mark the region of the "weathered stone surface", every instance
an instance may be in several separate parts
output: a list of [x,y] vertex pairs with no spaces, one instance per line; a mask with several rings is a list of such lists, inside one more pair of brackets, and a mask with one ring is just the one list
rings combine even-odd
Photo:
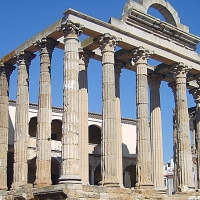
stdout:
[[16,108],[15,127],[14,151],[14,175],[12,187],[13,189],[17,189],[18,188],[22,185],[27,184],[27,175],[28,171],[27,166],[27,150],[28,138],[29,132],[28,134],[29,112],[29,68],[31,61],[35,56],[35,55],[30,52],[22,52],[16,56],[18,67],[17,92]]
[[176,91],[175,95],[176,103],[177,125],[177,129],[176,130],[177,134],[178,158],[178,168],[179,168],[178,172],[178,176],[180,181],[177,189],[183,192],[192,189],[194,189],[194,185],[192,179],[192,157],[190,143],[190,137],[189,122],[188,107],[187,103],[186,86],[186,76],[189,68],[182,63],[178,63],[172,66],[173,70],[173,74],[175,78],[176,84]]
[[119,183],[120,186],[123,187],[123,175],[122,158],[122,138],[121,121],[121,116],[120,99],[120,79],[121,69],[122,69],[124,64],[120,61],[115,61],[115,95],[116,101],[115,99],[116,107],[116,119],[117,127],[116,125],[117,137],[117,147],[118,151],[117,156],[117,160],[118,166],[117,175]]
[[[178,144],[177,140],[178,142],[177,133],[177,118],[176,107],[173,111],[173,153],[174,169],[174,178],[173,182],[174,186],[174,191],[178,191],[179,182],[178,175]],[[174,81],[172,82],[171,82],[167,85],[171,88],[174,95],[174,101],[176,105],[176,82]]]
[[164,190],[164,183],[163,179],[164,175],[163,170],[163,163],[164,163],[163,159],[162,130],[161,108],[160,105],[160,92],[159,90],[162,78],[162,74],[151,73],[149,74],[148,75],[148,81],[150,89],[150,135],[151,149],[152,169],[152,180],[154,185],[157,190]]
[[58,43],[54,40],[49,38],[43,38],[41,41],[37,41],[35,45],[39,48],[40,54],[40,80],[39,89],[38,110],[38,114],[37,135],[36,133],[37,140],[36,167],[36,175],[35,186],[38,187],[51,185],[51,129],[51,122],[52,120],[51,115],[52,111],[51,94],[51,59],[54,48]]
[[8,111],[9,101],[9,84],[10,76],[12,72],[15,68],[13,66],[6,64],[1,63],[0,66],[0,100],[1,98],[0,105],[0,135],[1,133],[0,142],[0,181],[0,190],[7,190],[7,161],[8,143],[8,132],[9,124],[8,119],[9,115]]
[[[128,1],[122,20],[112,18],[109,23],[104,22],[70,9],[65,13],[65,17],[57,23],[19,47],[16,52],[23,50],[23,53],[17,56],[18,64],[18,83],[17,102],[16,123],[14,176],[13,191],[0,194],[0,199],[113,199],[195,199],[199,198],[199,193],[192,192],[191,178],[192,178],[190,161],[191,157],[187,111],[186,90],[186,74],[185,67],[179,64],[173,67],[175,82],[175,98],[176,106],[175,117],[176,125],[174,133],[175,155],[175,163],[176,195],[171,196],[161,195],[154,189],[151,180],[151,170],[150,141],[152,142],[153,174],[153,181],[158,188],[161,184],[162,159],[160,109],[160,103],[157,99],[160,82],[155,85],[150,84],[151,90],[151,138],[149,132],[148,107],[147,63],[149,54],[145,47],[155,51],[153,58],[163,62],[167,65],[180,61],[186,61],[187,65],[193,65],[192,73],[199,71],[199,55],[195,52],[196,44],[200,41],[198,37],[184,32],[183,26],[179,22],[176,11],[164,0],[138,0],[138,2]],[[88,134],[87,125],[88,121],[87,72],[87,62],[85,52],[78,52],[80,45],[78,37],[82,31],[82,26],[69,20],[77,20],[86,25],[84,33],[90,37],[95,38],[99,36],[100,47],[102,54],[95,55],[95,59],[102,60],[103,70],[103,131],[102,154],[102,170],[103,178],[101,187],[84,185],[89,183],[88,166]],[[137,171],[137,185],[136,189],[119,188],[123,181],[122,174],[121,151],[120,110],[119,77],[120,72],[115,69],[114,77],[114,55],[117,38],[109,34],[100,35],[106,32],[121,36],[123,40],[119,45],[122,49],[129,52],[125,55],[118,55],[124,62],[128,62],[131,70],[137,70],[137,107],[138,131],[137,152],[138,156]],[[50,36],[63,42],[64,34],[64,45],[60,43],[59,48],[65,48],[64,57],[64,78],[63,91],[64,101],[62,147],[62,166],[60,183],[72,182],[77,184],[61,184],[54,186],[44,187],[51,184],[50,174],[51,154],[50,138],[51,104],[50,69],[51,54],[56,44],[54,40],[49,38]],[[37,43],[40,49],[41,67],[38,119],[37,144],[37,172],[36,185],[43,187],[34,189],[27,182],[28,101],[28,70],[33,54],[25,51],[29,50],[35,53],[36,49],[32,44],[37,38],[42,39],[45,35],[45,39]],[[1,134],[0,141],[0,181],[2,178],[2,186],[0,182],[0,189],[6,189],[6,172],[8,144],[7,138],[8,130],[8,118],[7,114],[8,98],[8,79],[3,71],[0,77],[0,130]],[[170,24],[164,23],[144,13],[151,6],[158,8]],[[159,70],[166,75],[166,80],[174,81],[170,67],[154,67],[148,66],[149,71]],[[82,45],[98,53],[98,43],[92,43],[93,39],[89,38]],[[91,165],[91,183],[94,183],[94,172],[97,165]],[[2,58],[11,63],[15,62],[11,56],[14,52]],[[137,47],[133,55],[135,63],[129,60],[132,56],[131,49]],[[56,28],[61,24],[62,32]],[[199,131],[199,124],[197,124],[197,136]],[[57,155],[61,155],[60,147]],[[130,10],[130,8],[138,8],[139,12],[135,9]],[[80,173],[83,179],[81,184]],[[197,121],[199,114],[197,109]],[[139,46],[144,45],[145,49]],[[187,78],[192,79],[192,75]],[[181,193],[176,192],[181,189]]]
[[115,101],[116,103],[115,92],[115,86],[114,63],[114,52],[117,42],[117,38],[109,34],[104,34],[98,38],[100,43],[100,49],[102,53],[102,102],[103,106],[102,111],[102,116],[103,120],[102,125],[102,161],[101,165],[102,171],[102,185],[115,186],[119,185],[118,175],[118,154],[117,141],[118,139],[116,131],[116,111],[116,106]]
[[[195,88],[195,89],[190,90],[190,92],[193,96],[196,103],[196,135],[195,133],[196,141],[196,149],[197,159],[197,163],[200,163],[200,90],[199,88]],[[197,170],[197,174],[198,188],[200,188],[200,165],[198,164]],[[199,78],[200,78],[198,75],[197,83],[200,85]]]
[[[177,200],[181,199],[186,200],[191,199],[191,200],[200,198],[200,194],[197,192],[191,192],[185,193],[187,192],[176,193],[176,195],[163,195],[154,190],[144,189],[133,189],[114,187],[109,187],[101,186],[99,187],[105,189],[100,191],[94,190],[94,186],[88,186],[79,184],[72,184],[66,183],[68,184],[61,184],[57,185],[38,188],[26,188],[17,190],[13,190],[8,192],[0,192],[0,198],[3,200],[15,200],[19,199],[38,200],[47,199],[51,200],[58,199],[62,200],[67,199],[72,199],[93,200],[97,199],[102,200],[109,200],[113,199],[118,200],[120,199],[125,200],[143,200],[147,199],[156,200]],[[95,186],[97,188],[99,186]]]
[[78,103],[79,89],[78,79],[79,69],[79,53],[78,55],[79,43],[78,36],[81,32],[80,25],[74,23],[70,21],[66,21],[68,22],[62,24],[62,30],[63,28],[65,46],[64,61],[64,76],[63,91],[64,93],[63,106],[62,143],[62,173],[60,179],[60,183],[64,183],[69,181],[72,182],[81,182],[79,167],[79,123]]
[[78,79],[79,85],[79,142],[80,140],[79,146],[80,164],[80,168],[81,170],[80,175],[82,179],[82,183],[85,184],[89,184],[89,180],[88,159],[88,112],[88,81],[87,70],[90,57],[94,55],[93,54],[92,52],[86,49],[81,49],[80,47],[79,52],[79,75]]
[[148,93],[147,72],[147,65],[148,59],[150,54],[148,50],[144,49],[143,47],[139,47],[139,48],[135,50],[133,56],[134,56],[135,64],[137,69],[136,74],[136,90],[137,94],[136,94],[137,116],[138,123],[137,126],[137,178],[137,184],[136,186],[140,188],[147,188],[145,189],[152,188],[153,190],[153,184],[151,180],[151,173],[152,171],[150,149],[150,136],[149,132],[148,111]]

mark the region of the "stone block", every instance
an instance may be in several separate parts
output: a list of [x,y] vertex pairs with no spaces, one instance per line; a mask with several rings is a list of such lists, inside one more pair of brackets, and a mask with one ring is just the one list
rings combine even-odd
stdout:
[[71,189],[82,190],[82,185],[80,184],[67,183],[63,185],[65,185],[65,188]]
[[88,192],[87,195],[88,199],[89,198],[99,199],[100,198],[100,194],[92,192]]
[[64,189],[63,190],[63,191],[67,196],[69,199],[72,198],[78,198],[77,195],[76,190],[71,189],[67,188],[66,188]]
[[99,193],[106,193],[106,187],[100,186],[98,186],[98,189]]
[[106,193],[100,193],[100,198],[101,200],[105,199],[109,199],[109,195]]

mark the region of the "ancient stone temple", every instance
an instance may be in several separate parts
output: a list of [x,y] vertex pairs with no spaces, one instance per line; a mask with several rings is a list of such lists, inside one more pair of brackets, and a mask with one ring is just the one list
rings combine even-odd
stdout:
[[[188,27],[180,23],[180,19],[175,9],[166,0],[128,0],[123,10],[121,19],[111,18],[108,23],[71,9],[64,12],[64,17],[5,56],[0,61],[0,168],[0,199],[107,199],[200,199],[200,178],[200,141],[200,100],[199,95],[200,75],[200,55],[195,51],[200,38],[190,33]],[[161,81],[167,81],[174,95],[174,114],[172,120],[174,124],[173,140],[174,144],[174,195],[168,195],[164,186],[161,107],[160,102],[160,87]],[[120,73],[123,68],[136,72],[136,102],[137,120],[121,119],[120,104]],[[88,113],[88,82],[87,69],[91,58],[102,62],[102,115]],[[51,98],[52,94],[51,85],[51,60],[54,55],[54,48],[62,49],[64,53],[63,66],[63,109],[52,107]],[[40,62],[40,71],[38,105],[29,104],[29,69],[37,51],[39,52]],[[188,88],[196,101],[194,127],[197,168],[197,185],[194,185],[193,176],[193,159],[190,138],[190,129],[191,121],[188,113],[187,92]],[[13,69],[18,71],[16,101],[9,101],[9,85]],[[131,148],[135,145],[136,152],[131,156],[124,155],[124,134],[132,134],[132,147],[127,142],[127,148]],[[164,16],[166,23],[148,14],[147,10],[151,7],[156,9]],[[156,66],[148,65],[149,57],[163,63]],[[85,40],[80,41],[80,34],[88,36]],[[95,125],[91,124],[92,118],[99,122]],[[151,92],[148,98],[148,88]],[[88,143],[95,144],[91,147]],[[118,46],[121,50],[116,50]],[[150,104],[150,114],[148,108]]]

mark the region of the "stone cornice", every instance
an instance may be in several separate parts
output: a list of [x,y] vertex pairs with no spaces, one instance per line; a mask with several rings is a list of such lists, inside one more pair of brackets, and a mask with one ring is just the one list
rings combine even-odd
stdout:
[[[200,37],[198,37],[190,33],[184,31],[172,25],[157,18],[150,15],[137,10],[133,8],[132,7],[129,11],[129,13],[126,18],[126,23],[130,25],[131,26],[136,26],[148,32],[150,32],[154,34],[159,35],[165,38],[168,37],[169,40],[174,40],[174,42],[178,44],[181,43],[195,50],[197,45],[200,41]],[[149,28],[145,28],[146,25]],[[157,31],[160,34],[156,34]],[[178,43],[176,42],[177,40],[178,38]],[[170,35],[170,39],[169,37]]]
[[[173,64],[178,61],[179,62],[183,62],[195,69],[194,72],[196,74],[199,69],[200,59],[200,55],[194,51],[194,47],[195,43],[199,42],[200,38],[188,33],[183,31],[171,25],[170,27],[178,31],[176,34],[180,32],[181,34],[177,41],[173,40],[174,36],[170,36],[166,37],[166,34],[162,36],[162,31],[157,30],[153,32],[150,30],[145,38],[140,36],[143,32],[147,32],[146,29],[142,30],[142,26],[138,27],[137,22],[134,27],[128,25],[122,21],[114,18],[110,19],[109,23],[102,21],[90,16],[72,9],[69,9],[64,13],[67,20],[68,19],[77,22],[79,22],[85,26],[83,33],[88,36],[93,38],[88,41],[87,42],[83,41],[83,47],[88,49],[92,51],[98,47],[97,45],[93,43],[93,39],[106,32],[121,38],[120,47],[125,49],[130,50],[143,44],[146,49],[151,45],[151,49],[149,49],[154,51],[154,55],[152,55],[152,58],[155,59],[159,58],[159,61],[163,62],[169,65]],[[44,37],[49,37],[55,39],[55,40],[60,38],[63,36],[63,32],[58,30],[61,25],[61,20],[59,20],[29,40],[13,51],[3,57],[0,61],[4,62],[8,62],[10,64],[15,64],[15,61],[12,56],[21,51],[29,51],[33,53],[37,51],[37,48],[32,44],[36,41]],[[179,39],[184,40],[189,40],[191,43],[193,40],[193,51],[190,46],[179,43]],[[63,43],[60,43],[57,48],[63,49],[64,47]],[[154,42],[159,37],[163,44]],[[154,21],[158,18],[151,17]],[[168,28],[168,25],[164,26]],[[149,16],[148,14],[145,15]],[[100,57],[97,58],[101,59]]]

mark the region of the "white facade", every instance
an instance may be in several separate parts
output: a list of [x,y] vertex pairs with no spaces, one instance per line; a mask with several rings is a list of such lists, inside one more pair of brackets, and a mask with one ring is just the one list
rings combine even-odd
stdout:
[[[136,157],[136,120],[122,118],[121,128],[122,130],[122,149],[124,178],[123,182],[125,187],[132,187],[135,183],[135,179],[136,173],[135,175]],[[90,172],[92,170],[94,171],[100,168],[101,142],[101,137],[102,115],[94,113],[89,113],[88,127],[89,129],[88,153],[89,157]],[[37,104],[30,104],[29,113],[29,138],[27,158],[29,165],[33,161],[36,156],[36,134],[36,129],[37,123],[32,123],[37,117]],[[13,152],[14,139],[15,125],[15,112],[16,108],[15,105],[15,101],[10,101],[9,112],[9,153]],[[61,149],[62,151],[61,137],[56,139],[54,138],[56,133],[57,128],[58,131],[59,127],[52,128],[51,149],[51,157],[57,160],[57,161],[60,166],[61,158]],[[52,122],[55,121],[60,122],[60,130],[61,130],[62,120],[62,109],[60,108],[53,107],[52,111]],[[91,172],[90,174],[90,184],[98,184],[99,180],[95,180],[95,174],[92,180],[91,176]],[[31,180],[33,180],[29,182],[34,182],[34,176]],[[33,163],[32,165],[33,169],[35,167]],[[93,130],[97,130],[96,134]],[[60,170],[58,175],[60,175]]]

